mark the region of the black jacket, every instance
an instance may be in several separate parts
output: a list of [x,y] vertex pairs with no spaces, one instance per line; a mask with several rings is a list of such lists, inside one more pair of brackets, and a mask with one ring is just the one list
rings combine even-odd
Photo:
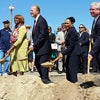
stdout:
[[68,48],[62,51],[63,56],[64,55],[69,55],[73,53],[76,55],[79,55],[80,53],[79,39],[79,36],[75,28],[76,27],[71,27],[67,32],[67,36],[65,40],[65,46]]
[[40,15],[37,21],[35,31],[33,28],[32,35],[33,41],[35,49],[34,50],[36,55],[40,55],[51,54],[51,48],[49,36],[48,30],[48,26],[46,20]]
[[89,44],[89,34],[86,32],[82,32],[84,33],[80,33],[82,34],[79,39],[79,43],[81,43],[80,49],[81,47],[81,53],[88,52]]
[[94,41],[93,47],[90,53],[93,57],[96,53],[100,52],[100,15],[97,20],[93,29],[92,30],[93,37]]

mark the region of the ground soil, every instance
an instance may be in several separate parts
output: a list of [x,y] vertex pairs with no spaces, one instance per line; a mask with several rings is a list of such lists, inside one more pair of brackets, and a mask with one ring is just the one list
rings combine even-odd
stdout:
[[[11,75],[9,76],[0,76],[0,100],[100,100],[100,74],[93,73],[92,75],[93,77],[94,78],[90,77],[89,76],[90,80],[89,81],[84,78],[87,77],[81,74],[78,74],[79,81],[76,83],[75,84],[70,82],[66,80],[65,73],[61,74],[59,74],[56,72],[50,72],[50,79],[54,82],[47,85],[42,83],[37,72],[31,73],[27,72],[29,73],[24,74],[26,75],[16,77]],[[84,88],[84,84],[87,83],[88,81],[90,86],[86,88]],[[90,84],[91,83],[93,84]]]

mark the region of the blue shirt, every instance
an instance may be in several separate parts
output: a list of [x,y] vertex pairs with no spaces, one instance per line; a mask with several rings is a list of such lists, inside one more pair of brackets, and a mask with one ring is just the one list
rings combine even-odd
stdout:
[[12,32],[10,28],[8,29],[3,28],[3,29],[0,30],[0,50],[4,50],[2,51],[7,52],[7,50],[9,50],[11,46],[10,40],[11,32]]

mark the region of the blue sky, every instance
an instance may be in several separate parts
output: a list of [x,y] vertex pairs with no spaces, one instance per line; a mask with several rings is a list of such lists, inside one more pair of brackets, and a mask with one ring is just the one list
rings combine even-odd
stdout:
[[[50,25],[52,27],[53,31],[58,29],[56,28],[61,25],[61,23],[65,21],[66,18],[71,16],[75,17],[76,21],[74,26],[75,26],[77,30],[80,23],[81,25],[81,23],[85,25],[90,31],[91,27],[91,26],[93,19],[90,14],[89,12],[89,8],[91,3],[95,1],[93,0],[0,0],[0,29],[3,28],[3,23],[2,23],[3,21],[8,19],[9,21],[10,19],[10,12],[8,8],[11,5],[13,5],[15,8],[13,12],[13,19],[16,14],[20,14],[24,16],[25,20],[25,25],[28,25],[26,24],[33,26],[34,19],[31,17],[30,12],[30,7],[34,4],[39,5],[41,10],[41,14],[47,21],[49,26]],[[14,23],[12,23],[13,28],[14,27]],[[98,1],[100,0],[96,0]]]

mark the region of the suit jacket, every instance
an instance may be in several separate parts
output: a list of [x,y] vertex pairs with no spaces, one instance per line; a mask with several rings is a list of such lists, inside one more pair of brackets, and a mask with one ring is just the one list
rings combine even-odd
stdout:
[[96,53],[100,52],[100,16],[99,16],[95,24],[94,28],[92,28],[92,32],[94,41],[93,47],[90,53],[93,57]]
[[55,41],[55,34],[51,33],[50,35],[49,33],[50,43],[54,43]]
[[86,32],[82,32],[84,33],[80,33],[82,34],[79,39],[79,43],[81,43],[80,50],[81,48],[81,53],[87,52],[88,54],[89,42],[89,34]]
[[67,36],[65,40],[65,46],[68,48],[62,51],[63,56],[64,55],[69,55],[73,53],[73,54],[78,55],[80,54],[80,50],[79,41],[79,37],[77,32],[75,28],[76,27],[71,27],[67,32]]
[[36,55],[40,55],[51,54],[51,48],[49,36],[48,30],[48,26],[46,20],[40,15],[36,23],[35,31],[33,28],[32,35],[33,41],[35,49],[34,50],[34,51]]
[[95,43],[95,39],[99,36],[100,36],[100,16],[99,16],[95,23],[94,29],[92,24],[92,32],[91,30],[92,34],[92,37]]

